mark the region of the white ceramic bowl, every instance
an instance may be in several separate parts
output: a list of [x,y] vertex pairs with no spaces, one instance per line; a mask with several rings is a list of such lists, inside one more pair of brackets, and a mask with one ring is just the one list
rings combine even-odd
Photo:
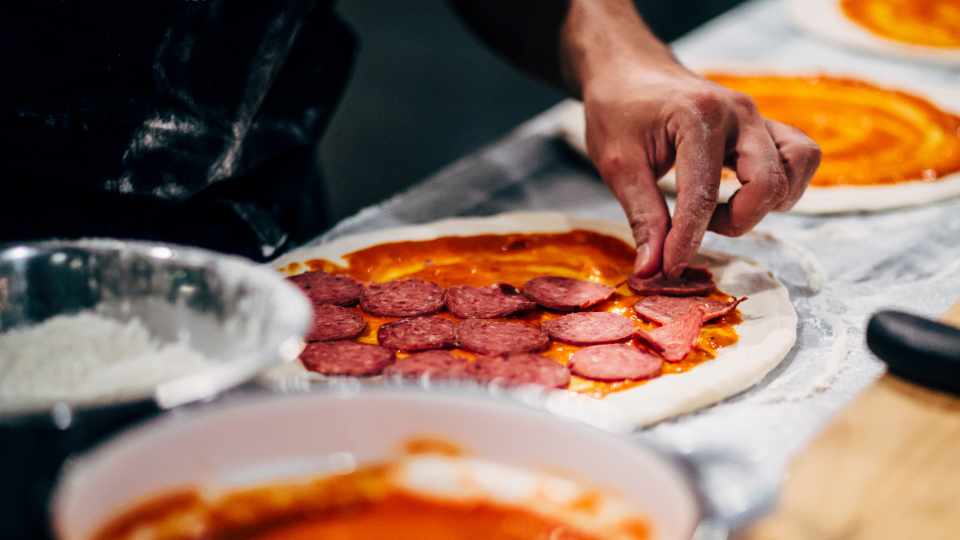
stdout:
[[[564,471],[603,490],[611,490],[651,522],[657,540],[725,538],[729,528],[754,517],[771,501],[765,483],[748,491],[723,488],[705,494],[694,462],[514,403],[491,399],[488,395],[442,392],[425,393],[407,389],[380,390],[254,396],[166,416],[124,433],[66,467],[56,492],[52,510],[56,535],[63,540],[86,540],[97,528],[135,501],[173,489],[194,486],[215,490],[297,476],[314,476],[339,469],[346,463],[360,464],[392,459],[403,441],[419,436],[436,436],[461,446],[472,457],[534,470]],[[726,481],[739,487],[758,485],[742,481],[747,472],[740,468]],[[728,507],[718,512],[704,497],[724,498]]]

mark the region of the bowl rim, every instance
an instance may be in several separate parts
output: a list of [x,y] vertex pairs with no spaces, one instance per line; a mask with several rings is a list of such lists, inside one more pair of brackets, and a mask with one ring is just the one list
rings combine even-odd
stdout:
[[[441,406],[445,404],[467,405],[484,408],[493,414],[520,415],[537,422],[559,423],[575,437],[591,437],[628,450],[646,452],[678,480],[694,511],[694,528],[698,527],[708,517],[703,488],[697,477],[696,464],[685,455],[647,437],[629,439],[582,422],[553,414],[531,401],[521,393],[497,388],[472,385],[446,384],[433,385],[428,391],[412,383],[384,386],[356,386],[336,388],[324,387],[288,393],[280,393],[258,388],[224,397],[212,402],[196,403],[179,408],[176,412],[145,420],[106,439],[83,453],[74,455],[58,472],[48,506],[51,528],[57,538],[65,538],[63,521],[69,496],[76,491],[71,485],[76,479],[84,477],[83,470],[101,464],[113,454],[128,445],[163,432],[175,432],[179,426],[221,414],[265,407],[280,407],[282,403],[302,402],[307,407],[316,400],[345,401],[367,398],[418,401],[426,405]],[[583,477],[576,470],[573,477]]]
[[205,267],[220,275],[234,275],[248,282],[256,289],[269,292],[268,300],[283,309],[276,309],[274,327],[259,349],[244,357],[157,384],[150,389],[122,398],[105,401],[57,402],[0,413],[0,425],[18,425],[49,421],[60,429],[68,429],[74,416],[130,406],[154,405],[162,411],[186,404],[209,399],[249,381],[266,368],[294,360],[302,348],[302,343],[312,316],[312,308],[303,294],[280,274],[268,267],[238,256],[173,243],[105,238],[84,238],[76,240],[47,240],[0,244],[0,262],[54,253],[61,249],[80,250],[92,253],[118,253],[124,256],[139,256],[151,260],[173,260],[195,267]]

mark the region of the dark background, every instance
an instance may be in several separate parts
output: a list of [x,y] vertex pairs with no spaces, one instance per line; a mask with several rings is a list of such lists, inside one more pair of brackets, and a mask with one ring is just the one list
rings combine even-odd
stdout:
[[[328,180],[331,217],[335,222],[408,186],[454,160],[491,141],[564,97],[560,92],[525,76],[491,52],[462,25],[443,0],[340,0],[338,10],[359,35],[360,48],[352,80],[320,148]],[[673,40],[743,0],[637,0],[639,10],[661,39]]]

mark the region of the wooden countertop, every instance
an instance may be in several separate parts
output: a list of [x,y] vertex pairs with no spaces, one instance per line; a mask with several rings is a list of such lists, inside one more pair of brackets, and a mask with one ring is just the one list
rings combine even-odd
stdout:
[[[792,465],[776,512],[743,534],[742,540],[794,540],[805,539],[828,540],[931,540],[960,538],[960,398],[914,385],[887,373],[843,411]],[[958,302],[944,317],[945,321],[960,327],[960,306]]]

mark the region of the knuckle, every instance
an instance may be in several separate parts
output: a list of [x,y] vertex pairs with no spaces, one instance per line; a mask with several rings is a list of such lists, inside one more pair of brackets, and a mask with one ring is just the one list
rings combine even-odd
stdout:
[[652,230],[660,232],[664,231],[668,228],[669,222],[669,216],[664,212],[655,212],[644,216],[649,230]]
[[631,216],[630,223],[631,221],[631,229],[635,242],[639,245],[648,243],[650,239],[650,231],[648,222],[645,215],[638,215],[634,216]]
[[768,186],[767,190],[768,194],[768,200],[777,203],[784,200],[788,196],[790,189],[789,181],[784,172],[779,170],[776,170],[771,172],[768,178]]
[[803,147],[803,156],[812,169],[818,167],[822,159],[822,150],[819,145],[815,143],[812,139],[807,138]]
[[690,91],[686,96],[685,100],[688,110],[702,121],[708,124],[713,125],[718,124],[723,115],[723,101],[716,90],[708,88],[701,88]]
[[757,108],[755,103],[751,97],[743,93],[737,92],[732,92],[731,98],[730,98],[734,106],[741,111],[749,114],[753,114],[757,113]]
[[621,175],[627,169],[627,160],[622,152],[608,150],[600,152],[595,161],[597,168],[602,176],[606,178],[613,178]]
[[821,148],[814,140],[801,130],[791,126],[787,126],[792,134],[794,140],[792,144],[803,161],[809,163],[814,163],[819,164],[822,157],[822,152]]

